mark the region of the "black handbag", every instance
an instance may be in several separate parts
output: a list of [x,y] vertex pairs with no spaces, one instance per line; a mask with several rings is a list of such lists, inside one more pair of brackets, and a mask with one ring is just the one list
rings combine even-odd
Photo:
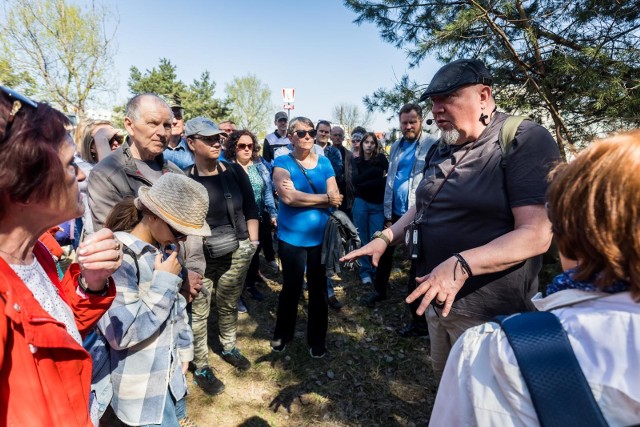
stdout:
[[222,183],[227,210],[231,224],[227,224],[212,228],[210,237],[206,238],[204,245],[208,252],[210,257],[214,258],[218,258],[233,252],[239,248],[239,242],[236,231],[235,218],[231,200],[232,196],[229,190],[225,175],[218,162],[217,169]]

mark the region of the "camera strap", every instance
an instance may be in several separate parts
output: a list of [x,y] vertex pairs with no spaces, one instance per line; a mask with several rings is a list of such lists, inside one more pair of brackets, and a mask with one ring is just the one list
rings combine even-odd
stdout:
[[[463,160],[466,156],[474,147],[477,141],[476,139],[466,150],[457,162],[455,161],[455,157],[453,158],[454,162],[452,169],[449,171],[432,196],[426,206],[419,211],[412,222],[413,225],[418,225],[421,223],[423,215],[427,211],[431,204],[446,182],[452,174],[456,168]],[[424,171],[427,169],[435,151],[435,149],[427,154]],[[436,144],[435,147],[440,144]]]

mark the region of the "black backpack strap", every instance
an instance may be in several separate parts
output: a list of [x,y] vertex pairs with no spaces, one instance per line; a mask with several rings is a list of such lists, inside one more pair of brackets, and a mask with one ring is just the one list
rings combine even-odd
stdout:
[[529,312],[506,317],[502,316],[495,319],[501,326],[511,346],[528,389],[540,423],[543,427],[576,425],[578,419],[581,426],[608,426],[597,404],[564,330],[558,318],[550,312]]

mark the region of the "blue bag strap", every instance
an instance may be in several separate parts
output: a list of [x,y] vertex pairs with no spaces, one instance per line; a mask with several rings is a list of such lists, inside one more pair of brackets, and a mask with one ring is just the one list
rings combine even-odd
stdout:
[[550,312],[531,312],[508,316],[500,316],[494,320],[500,324],[512,348],[528,389],[541,426],[546,427],[562,427],[577,424],[584,427],[608,426],[597,404],[564,330],[558,318]]

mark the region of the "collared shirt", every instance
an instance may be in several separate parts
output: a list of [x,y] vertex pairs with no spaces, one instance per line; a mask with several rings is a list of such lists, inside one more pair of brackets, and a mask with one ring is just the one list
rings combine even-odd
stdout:
[[182,363],[193,359],[193,336],[188,323],[185,298],[179,294],[182,279],[179,275],[153,269],[158,249],[128,233],[116,232],[117,238],[135,254],[137,261],[126,251],[124,256],[122,266],[112,274],[116,285],[117,295],[112,305],[98,323],[98,327],[111,346],[113,397],[111,405],[119,419],[130,425],[161,424],[166,393],[171,392],[177,402],[187,393],[186,380],[182,370]]
[[169,145],[163,152],[165,160],[170,161],[177,165],[180,169],[184,169],[189,167],[194,164],[194,157],[192,153],[187,146],[186,140],[183,137],[175,148],[174,148]]
[[400,143],[399,149],[400,153],[398,159],[398,167],[395,175],[393,193],[394,195],[392,213],[398,216],[402,216],[409,208],[409,180],[412,172],[415,159],[416,148],[418,145],[418,140],[411,142],[404,139]]
[[[570,289],[557,292],[543,299],[532,300],[539,310],[552,311],[560,320],[595,399],[609,426],[637,425],[640,421],[640,368],[636,358],[640,351],[640,304],[633,301],[629,292],[610,294]],[[453,346],[440,384],[430,422],[431,426],[463,425],[468,426],[523,426],[540,425],[529,393],[506,335],[496,323],[489,322],[466,331]]]

